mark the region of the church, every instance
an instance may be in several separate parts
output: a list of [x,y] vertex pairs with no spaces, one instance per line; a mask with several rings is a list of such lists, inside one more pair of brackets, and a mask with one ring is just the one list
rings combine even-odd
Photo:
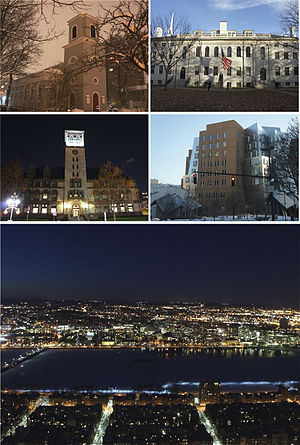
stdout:
[[108,179],[99,181],[99,171],[103,172],[103,168],[90,168],[86,166],[86,155],[83,130],[65,130],[65,166],[51,168],[47,166],[36,169],[32,166],[27,170],[24,187],[20,196],[21,204],[21,213],[26,213],[31,217],[48,217],[59,220],[90,220],[102,218],[104,213],[117,213],[125,215],[141,215],[141,206],[138,189],[135,180],[120,174],[117,182],[109,178],[109,170],[112,164],[107,164],[103,167],[108,166]]
[[[9,105],[9,109],[21,111],[106,111],[111,107],[146,108],[147,88],[143,72],[137,69],[134,65],[127,63],[117,63],[113,61],[107,61],[105,57],[105,49],[98,44],[97,37],[98,18],[83,12],[68,21],[68,43],[64,47],[64,62],[35,73],[22,77],[13,81]],[[96,60],[101,60],[100,65]]]

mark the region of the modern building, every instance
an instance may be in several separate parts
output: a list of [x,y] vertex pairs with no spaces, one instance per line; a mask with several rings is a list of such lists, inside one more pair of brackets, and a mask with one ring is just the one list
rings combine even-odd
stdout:
[[[200,131],[199,140],[197,182],[193,195],[202,207],[202,214],[212,216],[226,214],[236,214],[244,208],[245,204],[245,199],[243,182],[241,176],[244,166],[244,129],[236,122],[232,120],[213,124],[208,124],[205,130]],[[185,164],[190,168],[186,170],[186,174],[183,179],[183,188],[189,190],[192,178],[193,168],[193,157]]]
[[38,216],[50,216],[68,219],[75,218],[90,219],[95,218],[104,213],[140,214],[141,208],[138,190],[134,179],[123,177],[122,186],[117,188],[115,184],[110,185],[115,188],[113,197],[107,184],[105,189],[99,181],[99,168],[90,168],[86,166],[86,153],[83,130],[65,130],[65,167],[57,168],[44,167],[36,169],[32,166],[26,171],[25,186],[21,194],[21,211]]
[[[97,38],[98,28],[98,19],[83,11],[68,21],[68,43],[64,47],[64,62],[57,65],[15,80],[12,85],[9,107],[13,109],[28,111],[61,111],[72,110],[95,111],[106,111],[110,105],[117,106],[133,105],[135,103],[141,106],[147,99],[146,82],[144,73],[130,64],[118,63],[112,61],[106,62],[104,47],[100,45]],[[101,63],[96,62],[101,59]]]
[[193,175],[198,171],[199,149],[199,137],[195,137],[193,143],[193,147],[189,150],[188,155],[186,158],[186,165],[185,174],[182,181],[182,187],[184,182],[185,185],[183,188],[184,188],[190,192],[190,196],[194,198],[195,197],[196,185],[194,182]]
[[171,219],[194,218],[200,215],[199,214],[201,205],[189,196],[189,192],[178,185],[162,184],[155,183],[158,180],[151,180],[151,219]]
[[[233,120],[207,125],[205,130],[199,132],[199,144],[189,151],[186,160],[185,174],[182,179],[182,187],[189,192],[191,196],[201,204],[201,215],[210,216],[234,215],[243,213],[270,214],[289,214],[294,217],[298,203],[295,198],[287,193],[278,190],[268,177],[268,168],[270,163],[275,161],[280,149],[281,138],[283,134],[280,128],[261,126],[258,122],[245,129]],[[194,160],[197,153],[198,163]],[[197,184],[194,184],[195,174]]]
[[[281,35],[257,33],[253,30],[245,30],[241,33],[227,28],[227,21],[221,21],[218,29],[207,33],[202,30],[197,30],[190,34],[174,35],[171,27],[167,36],[162,36],[162,28],[158,27],[156,35],[152,40],[151,61],[151,84],[156,85],[164,85],[166,77],[166,65],[163,60],[179,59],[176,63],[172,60],[172,66],[166,79],[170,87],[201,87],[208,81],[215,85],[219,84],[221,74],[223,75],[222,86],[229,88],[237,88],[248,87],[263,88],[272,86],[281,87],[298,87],[298,39],[295,34],[294,28],[290,28],[290,35]],[[232,61],[231,66],[225,71],[222,63],[222,50],[226,57]]]
[[262,212],[266,210],[266,204],[270,195],[274,190],[274,189],[267,177],[267,173],[270,161],[276,157],[276,153],[278,149],[278,143],[280,140],[281,132],[280,128],[272,127],[264,127],[257,123],[249,127],[245,131],[245,173],[251,176],[259,176],[254,178],[249,177],[245,177],[245,188],[246,198],[250,208],[256,208],[257,210]]

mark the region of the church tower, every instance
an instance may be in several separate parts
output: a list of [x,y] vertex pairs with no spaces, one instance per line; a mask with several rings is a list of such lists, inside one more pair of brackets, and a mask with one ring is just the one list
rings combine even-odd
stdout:
[[74,217],[78,217],[85,213],[89,213],[89,201],[86,164],[84,141],[84,131],[78,130],[65,130],[65,159],[64,192],[64,213]]
[[89,62],[97,55],[101,56],[101,49],[97,43],[97,18],[90,15],[84,11],[68,21],[69,29],[69,43],[64,48],[64,61],[66,66],[74,65],[74,70],[76,73],[70,80],[70,84],[68,102],[69,109],[80,109],[86,111],[97,111],[106,110],[107,104],[106,79],[106,70],[104,66],[99,66],[91,69],[85,72],[79,72],[77,75],[76,64],[80,64],[81,59],[84,58],[84,62]]

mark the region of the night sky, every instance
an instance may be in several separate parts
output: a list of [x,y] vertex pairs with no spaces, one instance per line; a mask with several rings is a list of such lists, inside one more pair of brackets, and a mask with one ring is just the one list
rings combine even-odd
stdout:
[[4,300],[17,299],[70,299],[96,298],[100,300],[139,301],[180,301],[220,302],[299,307],[299,225],[180,225],[148,224],[136,225],[107,224],[93,225],[2,225],[2,295]]
[[86,163],[88,167],[99,167],[108,160],[124,168],[124,174],[135,179],[140,191],[147,191],[148,185],[148,115],[120,115],[113,113],[106,115],[99,114],[85,115],[72,113],[61,115],[37,115],[39,114],[1,116],[1,149],[2,163],[15,158],[20,158],[26,170],[32,163],[35,168],[47,165],[55,167],[64,167],[64,131],[68,129],[85,130]]

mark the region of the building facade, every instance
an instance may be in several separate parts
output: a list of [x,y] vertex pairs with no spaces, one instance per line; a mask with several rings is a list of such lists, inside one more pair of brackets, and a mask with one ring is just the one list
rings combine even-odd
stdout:
[[97,38],[98,28],[98,19],[89,14],[83,12],[68,21],[68,43],[64,47],[64,62],[57,65],[20,78],[13,81],[9,104],[9,108],[24,111],[70,111],[74,110],[91,111],[107,111],[110,105],[134,107],[135,103],[139,107],[146,109],[147,92],[146,81],[144,73],[129,63],[125,64],[110,60],[106,60],[104,47],[100,45]]
[[[189,192],[191,196],[201,204],[201,215],[212,217],[226,215],[234,215],[238,213],[273,214],[289,214],[294,217],[298,204],[297,199],[285,192],[279,191],[269,177],[268,170],[270,163],[275,162],[280,150],[281,139],[284,135],[278,127],[266,127],[256,123],[244,130],[236,121],[226,121],[213,124],[208,124],[205,130],[200,131],[198,145],[194,142],[194,148],[189,150],[186,160],[185,174],[182,179],[182,187]],[[198,162],[193,160],[198,156]]]
[[47,166],[43,168],[36,169],[32,166],[26,171],[25,186],[21,194],[21,212],[30,215],[67,219],[93,219],[104,213],[141,214],[141,208],[138,190],[134,179],[122,177],[123,187],[119,187],[115,193],[113,202],[105,189],[99,187],[98,181],[99,168],[87,168],[86,163],[86,154],[84,142],[84,130],[65,130],[65,164],[63,168],[51,168]]
[[[223,87],[232,88],[252,87],[263,88],[272,86],[281,87],[298,87],[298,41],[292,28],[289,36],[257,33],[253,30],[244,30],[241,34],[234,30],[227,30],[227,21],[221,21],[219,29],[206,33],[202,30],[189,34],[162,36],[160,27],[152,40],[151,59],[151,84],[156,85],[165,85],[166,67],[163,61],[176,55],[178,62],[173,65],[167,77],[170,87],[200,87],[209,81],[214,85],[220,85],[220,73],[223,77],[221,82]],[[222,51],[232,62],[231,66],[225,71],[222,64]]]
[[246,199],[250,209],[256,208],[259,212],[264,212],[267,210],[270,193],[273,193],[274,189],[267,177],[268,175],[268,169],[271,159],[276,158],[276,153],[278,149],[278,144],[280,140],[281,132],[280,128],[272,127],[264,127],[257,123],[256,123],[245,130],[245,173],[250,176],[258,176],[253,178],[247,176],[244,180]]
[[[240,176],[243,172],[244,166],[244,129],[236,122],[232,120],[214,124],[208,124],[205,130],[200,131],[199,136],[197,183],[193,191],[194,198],[202,205],[202,214],[212,216],[226,214],[230,214],[240,212],[245,205],[245,198],[243,182]],[[188,172],[183,179],[183,188],[189,190],[190,185],[194,174],[193,159],[190,159]],[[234,181],[231,179],[234,175]]]

